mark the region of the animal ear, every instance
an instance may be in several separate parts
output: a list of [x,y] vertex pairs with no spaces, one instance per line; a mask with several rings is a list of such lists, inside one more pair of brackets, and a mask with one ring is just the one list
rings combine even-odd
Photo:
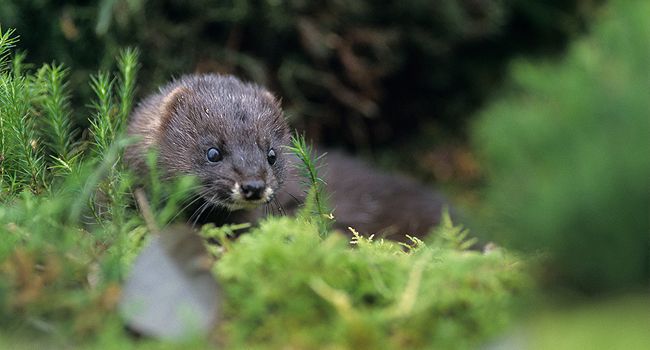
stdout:
[[171,116],[185,105],[189,96],[190,92],[185,86],[178,86],[165,96],[162,103],[161,110],[162,114],[161,119],[161,125],[167,125]]
[[267,90],[263,90],[262,94],[263,98],[270,102],[279,108],[281,107],[281,103],[279,99],[275,97],[272,93]]

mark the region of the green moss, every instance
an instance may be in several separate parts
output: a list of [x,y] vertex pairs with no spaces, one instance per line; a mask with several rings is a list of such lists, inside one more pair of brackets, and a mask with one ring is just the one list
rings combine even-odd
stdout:
[[236,348],[273,348],[284,346],[303,348],[433,348],[466,348],[477,344],[504,327],[509,319],[513,297],[528,284],[519,260],[503,251],[484,254],[478,252],[449,249],[420,244],[408,252],[394,242],[357,237],[353,242],[339,233],[332,233],[322,241],[317,226],[302,220],[287,218],[272,218],[231,244],[215,266],[215,273],[220,281],[225,295],[223,321],[218,332],[228,346]]
[[[118,61],[119,73],[101,72],[90,79],[96,100],[89,102],[90,129],[76,130],[70,120],[72,92],[67,87],[68,69],[54,63],[32,72],[21,56],[11,59],[12,32],[0,33],[0,234],[0,347],[28,348],[46,345],[63,348],[173,348],[178,345],[153,341],[136,342],[125,333],[116,311],[121,284],[134,258],[146,241],[147,230],[131,199],[132,178],[118,161],[125,142],[119,138],[132,102],[137,61],[136,51],[126,50]],[[220,257],[214,269],[223,289],[223,315],[213,339],[232,348],[274,348],[291,346],[297,348],[466,348],[477,344],[504,327],[511,315],[510,304],[528,283],[518,259],[502,251],[484,254],[464,250],[466,233],[446,220],[437,240],[428,246],[417,240],[406,246],[354,236],[352,240],[328,229],[329,218],[316,167],[304,140],[294,143],[295,150],[301,151],[311,195],[298,218],[271,217],[232,243],[225,234],[240,227],[205,228],[204,232],[222,240],[224,251],[211,247]],[[156,183],[149,192],[155,223],[161,227],[172,221],[187,198],[185,191],[193,185],[189,179],[179,179],[178,184]],[[202,348],[211,340],[199,339],[186,346]]]

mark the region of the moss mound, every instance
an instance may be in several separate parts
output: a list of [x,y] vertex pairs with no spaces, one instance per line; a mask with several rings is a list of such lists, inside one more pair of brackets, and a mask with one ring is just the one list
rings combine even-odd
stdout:
[[[227,249],[213,269],[221,283],[225,297],[223,322],[218,331],[219,337],[228,347],[239,348],[373,348],[466,348],[475,345],[504,327],[509,319],[514,294],[526,287],[527,281],[519,260],[504,251],[498,250],[486,254],[446,247],[449,240],[441,239],[431,244],[415,241],[410,246],[354,235],[351,241],[340,233],[333,233],[321,240],[317,225],[300,219],[271,218],[232,244],[225,243]],[[440,229],[456,235],[461,230],[449,225]]]

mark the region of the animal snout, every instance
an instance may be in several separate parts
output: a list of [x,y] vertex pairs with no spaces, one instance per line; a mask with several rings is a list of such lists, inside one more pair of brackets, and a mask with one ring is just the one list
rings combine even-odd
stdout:
[[242,182],[241,187],[241,192],[244,199],[249,200],[257,200],[261,199],[263,194],[266,187],[265,182],[260,180],[251,180]]

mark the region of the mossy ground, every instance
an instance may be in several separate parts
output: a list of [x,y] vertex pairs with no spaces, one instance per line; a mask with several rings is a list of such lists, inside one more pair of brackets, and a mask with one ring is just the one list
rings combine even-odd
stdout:
[[[0,243],[0,344],[14,348],[48,347],[115,348],[171,348],[178,344],[136,340],[127,334],[116,310],[122,285],[137,254],[147,242],[148,228],[132,200],[133,177],[121,166],[120,153],[129,141],[120,138],[134,97],[138,51],[126,50],[119,55],[116,73],[100,72],[89,79],[96,98],[87,104],[88,130],[77,130],[69,120],[73,113],[67,79],[68,70],[59,65],[46,65],[35,71],[11,50],[15,42],[12,31],[0,32],[0,152],[3,167],[0,176],[0,228],[3,238]],[[297,138],[293,150],[303,159],[309,194],[306,205],[296,218],[272,217],[233,242],[221,235],[223,251],[215,250],[219,258],[214,270],[223,290],[222,318],[211,338],[191,341],[187,347],[201,347],[218,344],[233,348],[335,348],[466,347],[477,344],[504,327],[509,318],[511,301],[525,287],[527,279],[517,259],[502,251],[486,255],[461,249],[466,234],[450,225],[435,235],[442,239],[426,244],[415,240],[411,246],[356,236],[352,245],[348,236],[328,231],[325,197],[304,139]],[[162,227],[174,221],[191,184],[181,178],[177,184],[162,184],[155,180],[148,192],[154,224]],[[205,234],[222,234],[227,228],[204,229]]]
[[[125,50],[118,61],[118,73],[99,73],[90,80],[95,99],[86,103],[88,109],[72,111],[66,70],[54,64],[35,70],[11,50],[15,43],[10,32],[0,32],[0,265],[0,348],[202,348],[216,344],[231,348],[471,348],[486,342],[512,323],[513,307],[531,284],[524,265],[527,260],[500,248],[488,254],[466,250],[466,235],[447,221],[426,243],[415,241],[411,246],[328,231],[316,176],[312,172],[308,205],[297,218],[273,217],[232,242],[223,235],[228,228],[205,228],[202,233],[220,238],[223,249],[213,249],[218,258],[213,270],[223,289],[222,319],[209,339],[191,340],[183,344],[133,339],[126,333],[116,311],[121,286],[136,256],[147,242],[148,231],[131,198],[132,177],[120,167],[120,151],[128,141],[119,138],[133,100],[137,54]],[[476,141],[484,155],[489,175],[486,185],[486,210],[490,215],[481,228],[508,243],[534,252],[543,247],[552,264],[544,266],[542,279],[569,294],[617,295],[642,292],[634,303],[606,302],[583,308],[568,307],[560,311],[543,311],[523,326],[530,346],[549,347],[559,338],[571,349],[594,345],[640,349],[649,343],[646,328],[648,272],[647,197],[648,149],[648,27],[646,2],[618,2],[608,6],[602,23],[589,38],[574,47],[565,61],[542,67],[519,63],[514,69],[516,88],[482,116],[476,127]],[[182,183],[151,188],[150,199],[155,221],[161,228],[175,218],[189,184]],[[78,130],[69,122],[72,115],[88,115],[89,130]]]
[[[470,348],[501,332],[512,318],[513,304],[530,284],[521,260],[499,249],[486,254],[453,248],[444,240],[428,243],[414,242],[409,248],[390,241],[348,236],[333,231],[323,239],[318,225],[302,218],[271,217],[233,242],[223,237],[224,228],[205,227],[203,235],[221,237],[222,247],[210,246],[218,257],[213,269],[222,289],[222,313],[217,327],[209,340],[194,340],[182,346],[199,348],[216,344],[231,348],[340,348],[359,349],[426,348]],[[3,258],[1,290],[4,334],[0,334],[3,343],[14,348],[28,348],[48,344],[56,347],[107,348],[117,347],[158,348],[173,347],[173,343],[134,340],[126,333],[116,312],[121,278],[110,273],[122,270],[127,271],[142,242],[120,252],[109,247],[98,248],[94,238],[78,239],[91,234],[80,229],[66,232],[71,243],[61,246],[45,243],[41,246],[16,242]],[[13,232],[23,232],[26,239],[35,238],[19,222]],[[140,226],[130,234],[139,238],[146,230]],[[108,249],[94,261],[98,249]],[[439,229],[458,232],[453,226]]]
[[317,227],[309,222],[285,217],[266,220],[257,228],[237,240],[218,261],[214,270],[222,284],[225,298],[224,322],[219,329],[219,338],[235,348],[261,348],[268,347],[376,349],[421,348],[467,348],[477,344],[504,328],[510,319],[514,300],[529,284],[520,260],[501,250],[486,253],[446,248],[442,242],[427,244],[418,241],[408,248],[391,241],[346,236],[335,231],[322,240]]

